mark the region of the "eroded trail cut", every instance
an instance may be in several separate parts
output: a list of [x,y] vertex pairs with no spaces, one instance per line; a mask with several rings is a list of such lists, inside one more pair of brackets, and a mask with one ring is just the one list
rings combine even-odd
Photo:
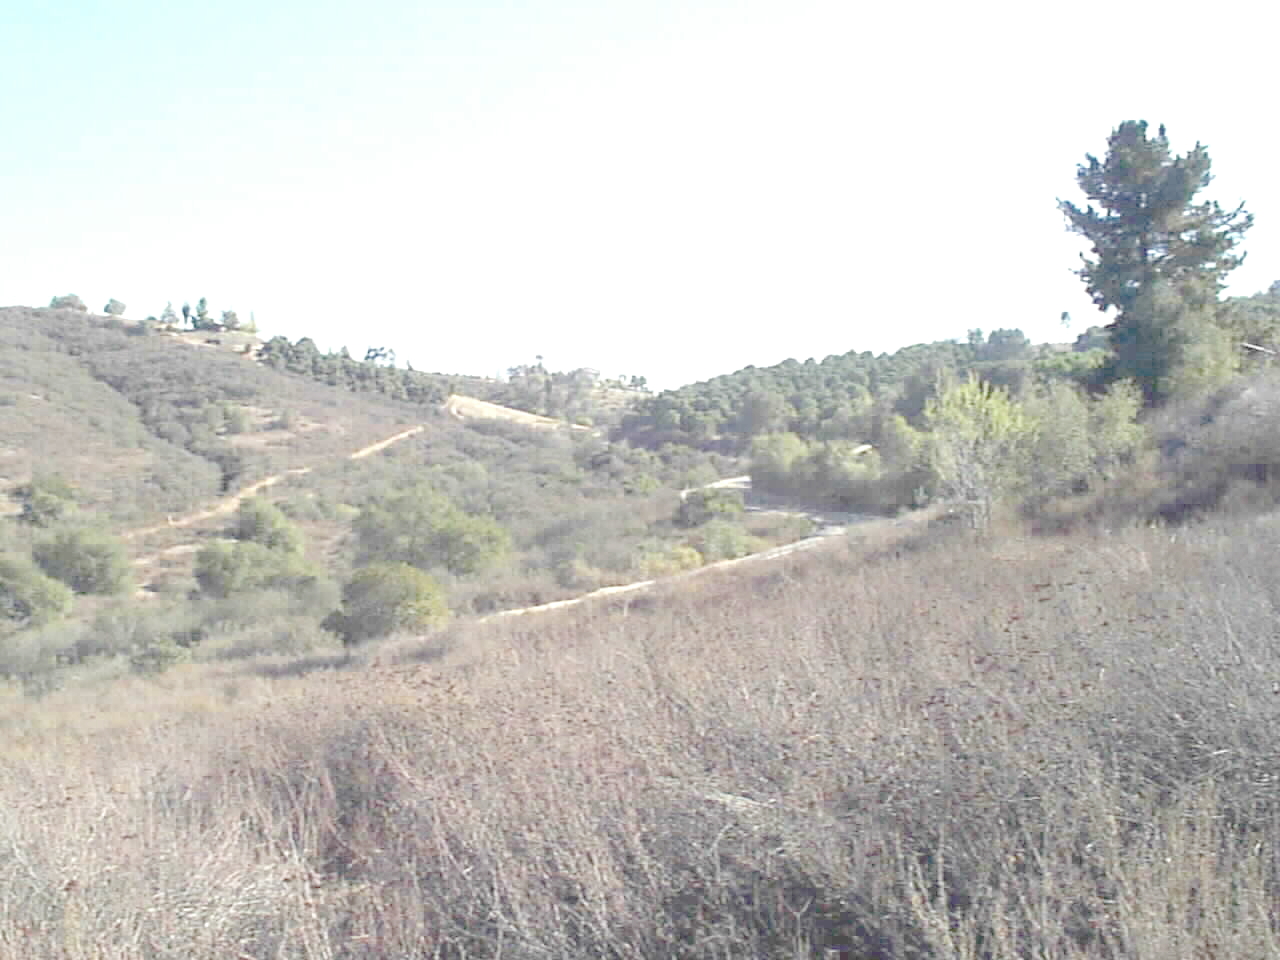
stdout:
[[[183,515],[168,518],[166,522],[132,530],[122,535],[124,540],[133,540],[172,529],[190,528],[206,521],[234,513],[242,502],[292,477],[305,475],[312,472],[312,466],[294,468],[265,478],[248,485],[225,497],[208,507]],[[199,542],[183,542],[137,558],[132,561],[139,580],[138,595],[149,595],[156,569],[164,559],[193,554],[201,548]],[[426,425],[419,424],[360,448],[347,455],[346,459],[357,460],[370,456],[423,431]]]

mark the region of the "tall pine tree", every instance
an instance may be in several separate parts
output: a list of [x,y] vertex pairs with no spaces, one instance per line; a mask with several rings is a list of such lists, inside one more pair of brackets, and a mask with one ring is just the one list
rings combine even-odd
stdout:
[[1145,121],[1125,121],[1110,136],[1105,161],[1088,155],[1076,178],[1089,203],[1085,208],[1059,200],[1069,230],[1090,240],[1092,256],[1082,254],[1083,266],[1078,272],[1099,310],[1117,309],[1117,318],[1107,327],[1114,356],[1104,375],[1104,380],[1133,379],[1140,384],[1149,403],[1165,398],[1177,383],[1194,383],[1198,378],[1182,368],[1188,363],[1203,364],[1210,354],[1217,369],[1227,360],[1220,356],[1225,345],[1213,317],[1225,276],[1245,259],[1234,251],[1254,220],[1241,206],[1226,212],[1215,202],[1196,202],[1198,194],[1211,183],[1211,162],[1206,148],[1200,144],[1183,156],[1172,155],[1164,126],[1151,138]]

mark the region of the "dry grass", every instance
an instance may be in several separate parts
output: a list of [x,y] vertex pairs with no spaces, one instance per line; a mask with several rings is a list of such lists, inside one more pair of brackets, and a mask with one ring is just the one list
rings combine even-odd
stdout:
[[574,424],[568,424],[564,421],[470,397],[452,394],[446,401],[445,410],[451,415],[460,420],[474,419],[489,420],[499,420],[535,428],[556,429],[567,427],[572,431],[583,432],[590,432],[591,428]]
[[1279,649],[1276,640],[1280,522],[1263,520],[1170,533],[1152,530],[1038,541],[1011,535],[983,542],[954,529],[796,557],[767,568],[699,578],[654,594],[488,624],[460,624],[438,637],[387,643],[340,670],[331,662],[189,666],[146,685],[134,677],[6,707],[8,746],[0,761],[0,956],[40,958],[766,957],[789,958],[1256,958],[1280,956]]

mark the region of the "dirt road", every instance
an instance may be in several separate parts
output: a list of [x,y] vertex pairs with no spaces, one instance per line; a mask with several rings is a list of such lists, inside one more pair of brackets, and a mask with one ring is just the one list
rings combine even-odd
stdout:
[[[205,520],[232,513],[239,508],[241,502],[293,476],[306,475],[312,471],[313,467],[298,467],[268,477],[246,486],[223,498],[210,507],[184,515],[171,517],[166,522],[125,532],[121,539],[129,540],[172,528],[184,528]],[[361,448],[348,455],[348,459],[355,460],[369,456],[422,431],[424,426],[418,425]]]
[[[313,467],[298,467],[263,479],[248,485],[225,497],[208,507],[191,513],[169,518],[166,523],[153,525],[126,532],[122,539],[131,540],[174,528],[188,528],[205,521],[234,513],[243,501],[291,477],[306,475],[312,471]],[[139,574],[138,595],[149,595],[150,577],[142,572],[156,567],[166,558],[192,554],[198,551],[202,544],[186,542],[174,545],[148,555],[136,558],[132,563]],[[424,429],[424,425],[418,425],[400,431],[384,439],[365,446],[349,454],[346,459],[357,460],[370,456],[419,433]]]
[[445,410],[458,420],[477,419],[498,419],[540,429],[550,429],[567,427],[574,431],[584,431],[591,432],[592,428],[504,406],[473,398],[452,394],[445,403]]
[[622,585],[601,588],[578,597],[495,613],[480,618],[480,622],[571,607],[599,598],[649,590],[659,583],[670,583],[744,565],[773,561],[792,554],[814,549],[847,532],[850,526],[877,522],[897,526],[905,522],[905,518],[896,519],[875,515],[826,511],[806,506],[781,507],[782,499],[752,492],[750,478],[746,475],[722,479],[702,486],[681,490],[681,498],[698,489],[735,489],[743,492],[748,510],[767,510],[809,517],[815,524],[815,533],[803,539],[743,557],[720,561],[659,579],[649,579]]

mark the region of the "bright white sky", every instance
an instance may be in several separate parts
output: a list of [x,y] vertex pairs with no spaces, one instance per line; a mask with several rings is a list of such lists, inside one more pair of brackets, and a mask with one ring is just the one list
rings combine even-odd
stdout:
[[1280,193],[1274,125],[1276,15],[1268,3],[1250,2],[873,3],[814,0],[364,0],[360,4],[320,0],[73,0],[39,5],[0,0],[0,189],[0,304],[45,305],[54,294],[77,292],[96,310],[116,296],[136,318],[207,295],[212,309],[255,314],[264,334],[311,335],[323,348],[389,346],[420,369],[492,375],[541,354],[553,369],[590,366],[668,387],[744,367],[963,336],[969,328],[1021,327],[1035,340],[1067,340],[1099,318],[1072,273],[1080,243],[1065,232],[1055,199],[1079,199],[1074,168],[1126,118],[1167,124],[1175,151],[1206,143],[1218,178],[1211,195],[1226,205],[1243,199],[1258,219],[1230,293],[1255,293],[1280,277]]

